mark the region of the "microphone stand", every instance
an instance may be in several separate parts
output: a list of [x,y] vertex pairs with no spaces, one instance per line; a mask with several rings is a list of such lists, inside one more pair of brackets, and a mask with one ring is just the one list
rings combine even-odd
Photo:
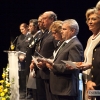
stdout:
[[11,49],[11,45],[13,45],[17,39],[19,37],[17,36],[11,44],[9,48],[9,51]]

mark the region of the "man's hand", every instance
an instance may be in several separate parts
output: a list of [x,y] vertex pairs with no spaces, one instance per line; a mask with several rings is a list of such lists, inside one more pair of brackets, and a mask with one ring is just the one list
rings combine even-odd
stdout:
[[53,65],[47,62],[46,63],[46,67],[49,69],[53,69]]
[[[90,81],[88,81],[87,84],[87,92],[90,90],[94,90],[94,86],[96,86],[96,84],[94,82]],[[87,97],[90,99],[93,97],[89,96]]]
[[87,90],[94,90],[94,86],[96,86],[96,84],[94,82],[90,81],[88,81],[87,84]]
[[31,72],[32,71],[34,67],[34,63],[35,64],[33,60],[32,61],[29,67],[30,67]]
[[42,69],[42,68],[46,67],[46,62],[41,60],[42,61],[39,61],[37,65],[38,65],[38,67]]

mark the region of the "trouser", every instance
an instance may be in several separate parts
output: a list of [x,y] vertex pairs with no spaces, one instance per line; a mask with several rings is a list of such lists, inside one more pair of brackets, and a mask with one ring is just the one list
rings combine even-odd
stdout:
[[26,79],[25,70],[21,70],[23,71],[19,71],[19,91],[24,92],[26,91]]
[[25,60],[21,61],[18,61],[19,73],[19,91],[26,91],[26,79],[25,66]]
[[28,88],[27,91],[28,91],[28,95],[31,95],[33,99],[34,100],[38,100],[37,93],[37,89],[34,89],[30,88],[32,89]]
[[38,100],[37,93],[37,89],[32,89],[33,100]]
[[53,96],[50,90],[50,84],[48,79],[46,80],[44,80],[46,93],[46,100],[53,100]]
[[37,93],[38,100],[46,100],[46,93],[45,88],[44,81],[45,80],[41,79],[41,76],[40,78],[36,78],[36,81]]
[[33,89],[31,88],[27,88],[27,95],[29,95],[33,96]]

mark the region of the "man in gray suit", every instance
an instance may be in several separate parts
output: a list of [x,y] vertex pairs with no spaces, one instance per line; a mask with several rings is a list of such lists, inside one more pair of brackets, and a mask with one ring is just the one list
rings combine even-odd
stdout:
[[55,64],[50,64],[48,63],[46,64],[49,69],[51,70],[50,73],[50,88],[54,98],[54,100],[77,100],[77,96],[79,91],[79,70],[77,69],[72,70],[68,70],[66,66],[61,60],[63,60],[75,62],[79,62],[83,61],[83,48],[81,44],[76,35],[77,35],[79,31],[79,27],[77,22],[73,19],[67,19],[69,20],[65,20],[62,26],[62,37],[64,40],[64,41],[60,47],[58,49],[53,62]]

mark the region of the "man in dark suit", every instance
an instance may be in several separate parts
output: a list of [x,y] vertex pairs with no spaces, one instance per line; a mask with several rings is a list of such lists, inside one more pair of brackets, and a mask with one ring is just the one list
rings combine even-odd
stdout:
[[32,37],[29,42],[28,46],[27,46],[26,59],[25,65],[26,75],[29,75],[30,70],[29,68],[32,58],[32,54],[35,53],[31,51],[35,48],[31,47],[29,47],[32,42],[33,41],[37,38],[38,34],[35,34],[38,32],[39,34],[38,29],[39,31],[38,26],[38,20],[36,19],[31,19],[29,22],[29,29],[28,27],[30,34],[31,32]]
[[[31,43],[33,43],[37,40],[39,35],[40,35],[40,31],[38,31],[39,29],[38,24],[38,20],[36,19],[33,19],[29,20],[29,29],[28,27],[30,34],[31,32],[32,37],[29,42],[29,44],[27,48],[26,56],[25,61],[25,68],[26,76],[26,80],[28,80],[28,77],[30,72],[30,68],[29,68],[32,58],[32,54],[33,56],[35,48],[34,44]],[[26,98],[28,99],[33,98],[35,99],[33,100],[36,100],[37,96],[36,95],[36,88],[34,88],[34,87],[36,83],[35,84],[34,82],[35,80],[35,78],[31,76],[30,79],[32,81],[34,81],[31,83],[34,83],[33,85],[34,85],[32,88],[30,84],[30,87],[27,87],[27,94],[28,94]]]
[[[56,43],[57,43],[53,37],[51,31],[50,33],[49,28],[53,21],[55,21],[57,18],[56,14],[52,11],[46,11],[48,12],[44,12],[42,15],[42,19],[43,25],[45,29],[44,33],[43,33],[41,41],[40,40],[39,45],[37,49],[36,50],[42,55],[47,58],[51,57],[55,48],[56,48]],[[41,100],[52,100],[51,95],[49,88],[49,75],[50,71],[44,66],[46,65],[40,65],[40,68],[42,69],[37,69],[36,73],[36,77],[38,77],[40,74],[40,76],[41,77],[36,79],[37,80],[36,82],[38,95],[38,99]],[[46,91],[46,98],[42,97],[42,96],[45,91]],[[42,86],[40,83],[40,78],[41,78]],[[44,82],[45,86],[44,88],[43,84]]]
[[51,70],[50,73],[50,88],[54,98],[52,99],[57,100],[77,100],[77,98],[79,90],[79,70],[77,69],[72,70],[68,70],[66,66],[61,60],[63,60],[75,62],[79,62],[83,61],[83,48],[76,35],[78,34],[79,28],[78,23],[73,19],[67,19],[69,20],[65,20],[62,26],[62,37],[65,41],[62,44],[58,49],[56,54],[54,58],[54,63],[55,64],[51,65],[48,63],[46,64],[49,69]]

